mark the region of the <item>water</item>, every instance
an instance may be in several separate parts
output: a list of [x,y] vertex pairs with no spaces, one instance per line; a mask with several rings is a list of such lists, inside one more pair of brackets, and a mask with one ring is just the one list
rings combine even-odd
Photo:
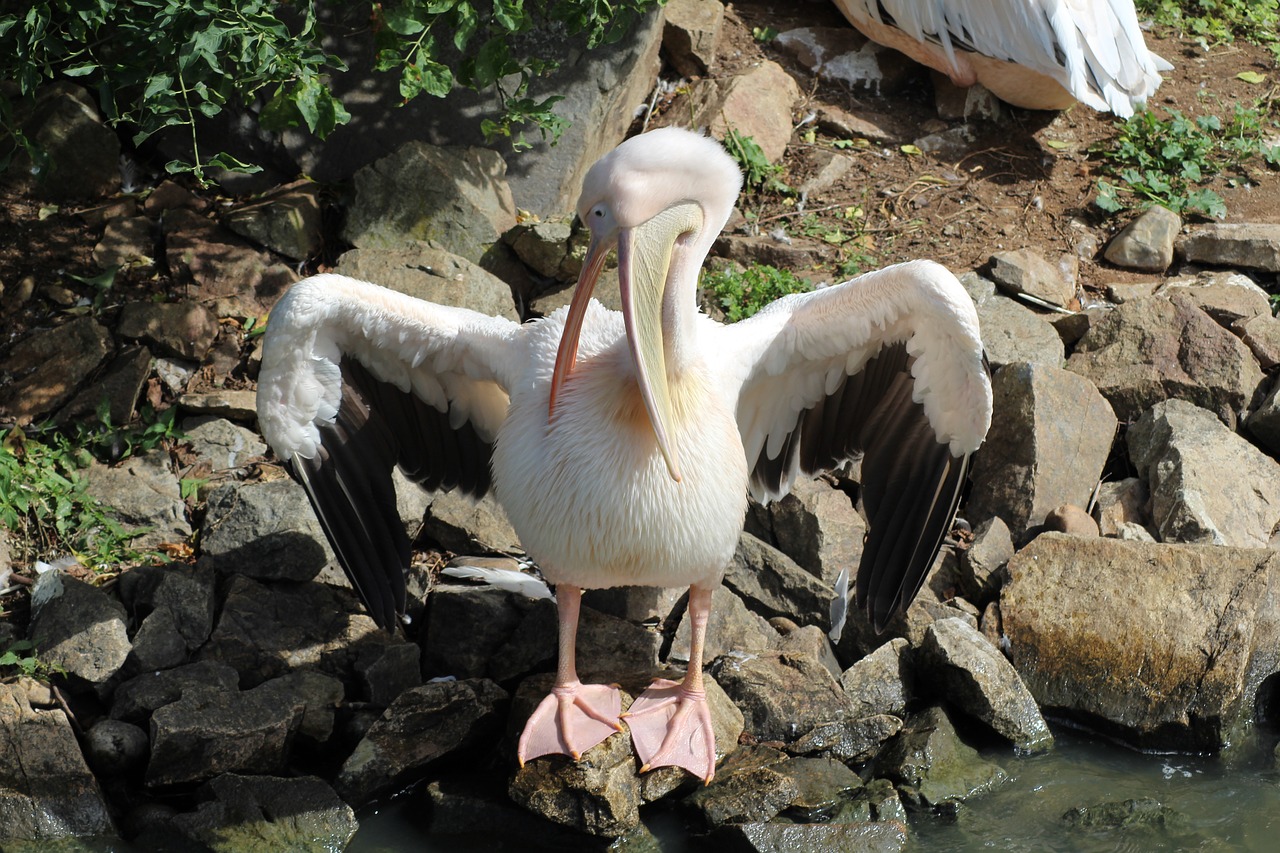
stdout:
[[[967,801],[954,818],[912,817],[910,850],[916,853],[976,853],[982,851],[1053,853],[1112,853],[1116,851],[1197,851],[1267,853],[1280,849],[1280,775],[1265,757],[1238,760],[1230,767],[1216,757],[1141,754],[1076,732],[1056,730],[1057,747],[1046,755],[1014,756],[1006,750],[984,750],[985,757],[1000,764],[1011,777],[995,790]],[[385,853],[402,849],[438,853],[466,850],[528,850],[525,844],[498,845],[477,837],[463,843],[430,837],[424,793],[416,789],[372,814],[361,814],[361,828],[348,849],[349,853]],[[1085,829],[1067,826],[1062,815],[1077,807],[1142,798],[1154,799],[1181,816],[1172,828]],[[683,853],[713,849],[683,836],[677,816],[668,810],[645,814],[646,823],[661,840],[663,853]]]

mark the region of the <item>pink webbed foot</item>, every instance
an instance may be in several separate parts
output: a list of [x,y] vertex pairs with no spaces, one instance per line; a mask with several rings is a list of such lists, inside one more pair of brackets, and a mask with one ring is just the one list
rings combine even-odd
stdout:
[[614,686],[597,684],[587,685],[574,683],[556,686],[541,702],[527,721],[519,741],[517,756],[521,767],[528,760],[545,754],[566,754],[577,760],[587,751],[623,728],[619,720],[621,701],[618,689]]
[[684,768],[709,784],[714,777],[716,747],[708,705],[703,691],[689,689],[682,683],[658,678],[632,705],[623,717],[627,722],[636,752],[642,762],[641,773],[660,766],[676,766]]

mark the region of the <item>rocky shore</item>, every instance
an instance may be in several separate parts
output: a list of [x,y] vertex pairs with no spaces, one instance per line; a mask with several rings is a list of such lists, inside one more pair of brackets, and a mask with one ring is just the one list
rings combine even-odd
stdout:
[[[116,135],[103,127],[83,91],[52,83],[30,119],[49,141],[108,149],[100,161],[54,144],[52,180],[8,191],[64,203],[93,238],[92,262],[130,282],[169,281],[161,300],[142,286],[97,305],[84,283],[5,273],[0,307],[33,322],[0,343],[0,425],[90,418],[105,399],[113,423],[127,423],[143,402],[177,407],[178,441],[83,470],[89,490],[139,533],[135,546],[166,549],[176,560],[133,568],[104,585],[78,571],[10,564],[0,537],[0,648],[28,638],[57,674],[52,686],[25,677],[0,680],[0,848],[38,850],[55,840],[126,838],[140,850],[343,849],[357,829],[356,810],[412,789],[433,835],[502,837],[545,848],[658,850],[641,816],[656,803],[680,813],[690,832],[746,850],[821,849],[903,850],[915,816],[950,814],[1006,778],[997,756],[1053,749],[1049,719],[1096,731],[1132,748],[1240,755],[1274,750],[1280,705],[1280,386],[1280,326],[1270,303],[1280,269],[1280,223],[1189,223],[1157,206],[1116,232],[1086,231],[1073,252],[992,248],[983,265],[955,269],[976,303],[994,376],[995,416],[952,537],[917,601],[883,638],[852,612],[836,644],[829,639],[836,575],[859,560],[865,528],[851,501],[857,476],[799,483],[786,499],[750,509],[738,551],[715,598],[706,659],[720,764],[708,787],[671,767],[641,775],[624,733],[573,762],[559,755],[516,767],[514,738],[549,684],[555,657],[555,607],[496,502],[423,492],[401,481],[401,517],[419,547],[410,576],[410,625],[394,634],[378,631],[341,575],[300,488],[287,479],[255,431],[253,383],[260,355],[253,324],[330,240],[346,245],[333,269],[425,298],[525,320],[564,304],[585,247],[568,214],[582,169],[626,132],[627,122],[546,151],[538,170],[517,170],[495,150],[407,141],[330,179],[345,189],[336,203],[328,185],[289,181],[228,203],[172,180],[121,194]],[[726,76],[707,75],[726,13],[718,2],[672,2],[616,51],[583,57],[574,75],[617,75],[645,99],[660,62],[696,79],[688,106],[662,115],[713,127],[712,115],[784,154],[800,113],[805,53]],[[626,705],[658,672],[680,672],[688,654],[685,590],[629,588],[588,593],[578,634],[580,659],[621,680]],[[798,252],[739,220],[716,248],[725,259],[758,260]],[[617,93],[582,88],[576,114],[625,113]],[[524,570],[534,581],[518,588],[475,581],[473,569]],[[1117,272],[1113,284],[1082,286],[1081,264]],[[293,150],[299,160],[336,169],[324,151]],[[888,75],[900,60],[867,49]]]

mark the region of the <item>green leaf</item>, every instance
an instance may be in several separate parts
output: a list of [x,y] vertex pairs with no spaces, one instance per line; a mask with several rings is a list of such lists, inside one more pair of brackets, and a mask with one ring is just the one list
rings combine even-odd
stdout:
[[1258,84],[1262,83],[1267,79],[1266,75],[1253,71],[1245,71],[1237,74],[1236,78],[1250,84]]
[[914,144],[905,144],[899,147],[901,152],[910,156],[917,156],[923,154],[922,150]]
[[1049,147],[1056,150],[1062,150],[1069,147],[1069,143],[1061,140],[1046,140],[1045,144]]

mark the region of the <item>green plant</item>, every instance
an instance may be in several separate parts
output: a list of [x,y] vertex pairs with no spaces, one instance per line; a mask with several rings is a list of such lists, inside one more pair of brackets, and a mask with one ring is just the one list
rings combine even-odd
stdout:
[[[54,674],[64,674],[65,670],[60,665],[47,663],[39,660],[33,643],[29,640],[15,640],[0,656],[0,679],[10,675],[19,675],[46,681]],[[12,669],[17,671],[6,674],[5,669]]]
[[1156,23],[1168,26],[1196,38],[1204,49],[1217,44],[1231,43],[1237,38],[1267,46],[1280,61],[1280,0],[1137,0],[1136,7],[1140,14],[1150,16]]
[[1259,156],[1274,165],[1280,162],[1280,150],[1262,143],[1263,115],[1259,108],[1237,105],[1227,123],[1212,114],[1191,118],[1174,109],[1165,120],[1149,109],[1115,124],[1117,134],[1109,146],[1097,146],[1092,151],[1103,160],[1103,172],[1117,180],[1098,179],[1096,205],[1108,212],[1159,204],[1176,212],[1195,213],[1220,218],[1226,214],[1225,200],[1216,192],[1203,186],[1218,172]]
[[783,169],[781,165],[770,163],[763,151],[752,137],[739,134],[735,129],[730,128],[726,134],[724,142],[729,154],[737,162],[743,173],[744,190],[751,192],[756,191],[771,191],[790,194],[791,190],[780,178]]
[[792,293],[806,292],[811,289],[810,285],[790,271],[760,264],[754,264],[741,270],[731,268],[703,274],[701,286],[710,292],[724,313],[726,320],[731,323],[750,317],[766,305],[780,297]]

